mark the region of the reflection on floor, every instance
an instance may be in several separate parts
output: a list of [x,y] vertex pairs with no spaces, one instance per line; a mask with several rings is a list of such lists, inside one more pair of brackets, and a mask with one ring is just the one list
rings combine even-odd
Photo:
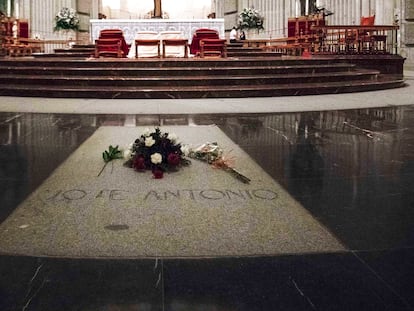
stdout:
[[272,257],[136,260],[97,260],[0,256],[0,310],[283,310],[414,310],[414,209],[414,106],[400,107],[341,111],[248,115],[77,115],[0,113],[0,171],[1,221],[5,220],[22,201],[62,162],[102,125],[128,126],[143,125],[199,125],[216,124],[351,251],[337,253],[305,255],[288,255]]

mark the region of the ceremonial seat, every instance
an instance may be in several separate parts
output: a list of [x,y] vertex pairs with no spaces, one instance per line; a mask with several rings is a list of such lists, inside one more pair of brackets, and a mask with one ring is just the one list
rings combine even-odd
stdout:
[[97,58],[102,57],[113,57],[120,58],[124,56],[124,52],[122,50],[121,45],[121,41],[118,39],[99,39],[95,40],[95,52],[94,56]]
[[200,51],[199,55],[203,58],[209,56],[227,57],[227,44],[226,46],[227,41],[224,39],[202,39],[200,42]]
[[128,58],[145,57],[160,57],[160,41],[158,32],[150,31],[141,31],[136,33],[134,40],[132,42],[130,50],[128,54]]
[[129,51],[129,47],[125,40],[122,30],[118,29],[105,29],[100,31],[99,39],[116,39],[120,41],[120,46],[123,53],[122,57],[126,57],[127,56]]
[[183,57],[188,58],[188,40],[184,38],[183,32],[179,31],[163,31],[159,33],[159,39],[161,40],[162,52],[162,57]]
[[200,41],[204,39],[220,39],[218,31],[212,29],[203,28],[196,30],[194,34],[192,40],[190,47],[190,53],[194,55],[198,55],[200,52]]
[[[359,50],[364,53],[371,53],[373,52],[374,44],[375,39],[374,38],[369,31],[363,30],[362,30],[358,33],[359,43]],[[366,17],[362,16],[360,20],[360,26],[373,26],[375,22],[375,15],[374,15]]]

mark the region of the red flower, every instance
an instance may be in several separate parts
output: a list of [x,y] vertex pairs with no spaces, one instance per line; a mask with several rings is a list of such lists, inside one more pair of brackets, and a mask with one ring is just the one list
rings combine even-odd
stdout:
[[155,168],[152,171],[153,177],[156,179],[162,179],[163,177],[163,171],[161,169]]
[[134,160],[133,158],[133,163],[132,165],[135,170],[144,170],[146,169],[144,156],[142,155],[137,155],[139,156],[135,156]]
[[175,153],[169,153],[167,157],[167,161],[169,165],[173,166],[177,166],[180,162],[180,156]]

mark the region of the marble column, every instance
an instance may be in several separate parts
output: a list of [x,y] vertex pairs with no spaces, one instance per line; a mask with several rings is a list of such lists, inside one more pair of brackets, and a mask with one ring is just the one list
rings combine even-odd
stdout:
[[6,14],[7,16],[11,16],[12,12],[12,0],[7,0],[7,10]]

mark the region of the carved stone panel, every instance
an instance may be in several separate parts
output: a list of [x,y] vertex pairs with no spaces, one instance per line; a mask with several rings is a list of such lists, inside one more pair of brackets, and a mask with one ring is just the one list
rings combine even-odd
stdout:
[[405,40],[404,40],[406,45],[414,45],[414,23],[407,23],[405,26]]
[[405,17],[405,19],[410,20],[414,20],[414,0],[406,0]]

